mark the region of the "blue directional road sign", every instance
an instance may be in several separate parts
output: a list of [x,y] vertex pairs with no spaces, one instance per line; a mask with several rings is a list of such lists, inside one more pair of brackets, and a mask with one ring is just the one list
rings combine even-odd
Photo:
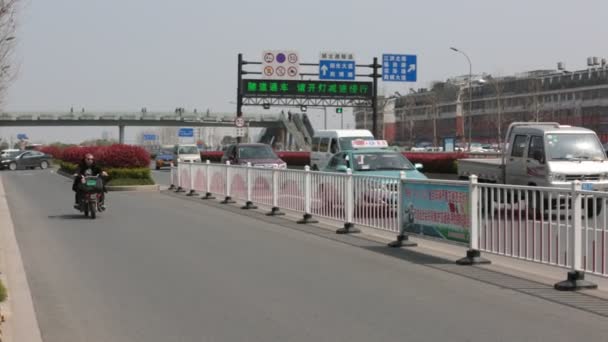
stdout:
[[157,140],[157,136],[154,134],[144,134],[143,136],[143,140],[146,141],[153,141]]
[[27,140],[28,138],[26,134],[17,134],[17,139],[22,140]]
[[194,135],[193,128],[180,128],[178,132],[178,136],[181,137],[193,137]]
[[355,80],[355,60],[337,60],[321,59],[319,62],[319,79],[324,80]]
[[417,55],[383,54],[382,63],[382,81],[405,82],[416,82],[417,78]]

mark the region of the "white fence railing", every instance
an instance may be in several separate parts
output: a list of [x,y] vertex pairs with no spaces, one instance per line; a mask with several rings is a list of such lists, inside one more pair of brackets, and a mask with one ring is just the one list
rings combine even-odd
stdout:
[[259,205],[271,208],[269,215],[281,215],[283,210],[301,213],[303,217],[300,223],[316,222],[313,217],[324,218],[345,224],[337,233],[357,232],[356,225],[397,233],[397,240],[390,246],[403,246],[409,233],[467,244],[470,248],[466,257],[458,261],[462,264],[473,264],[487,262],[481,256],[480,251],[570,269],[568,281],[555,285],[560,289],[574,289],[593,286],[584,281],[583,273],[587,272],[608,277],[608,227],[608,193],[581,190],[581,183],[573,183],[570,189],[550,188],[479,183],[474,175],[469,181],[421,180],[405,179],[404,172],[400,178],[354,175],[349,171],[345,173],[311,172],[307,166],[305,170],[272,169],[207,163],[181,164],[171,168],[172,188],[182,191],[189,190],[189,194],[203,193],[205,198],[222,198],[224,203],[245,202],[244,209],[252,209]]

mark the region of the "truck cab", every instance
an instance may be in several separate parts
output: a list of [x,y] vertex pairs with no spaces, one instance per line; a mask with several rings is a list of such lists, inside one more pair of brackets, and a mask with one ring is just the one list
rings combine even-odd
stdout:
[[480,181],[518,185],[527,185],[566,188],[570,186],[571,182],[577,180],[583,182],[587,188],[598,190],[608,190],[608,161],[601,143],[594,131],[585,128],[543,122],[539,123],[514,123],[510,125],[506,138],[508,145],[501,159],[461,159],[458,164],[458,171],[461,178],[465,178],[472,174],[476,174]]

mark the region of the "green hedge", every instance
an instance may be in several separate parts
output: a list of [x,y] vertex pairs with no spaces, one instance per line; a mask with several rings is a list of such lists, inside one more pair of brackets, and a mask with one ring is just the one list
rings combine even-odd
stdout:
[[149,168],[112,168],[105,171],[108,173],[110,179],[121,179],[125,178],[138,179],[151,179],[151,174]]
[[76,164],[68,163],[70,162],[61,161],[59,164],[61,170],[70,174],[71,174],[75,173],[77,169],[77,165]]
[[[109,178],[108,185],[151,185],[155,184],[151,177],[151,173],[149,168],[112,168],[105,170],[108,174]],[[75,173],[78,165],[62,161],[60,164],[61,170],[67,173],[71,174]]]
[[151,179],[141,179],[125,178],[122,178],[118,179],[110,180],[107,185],[110,186],[126,186],[153,185],[156,183]]

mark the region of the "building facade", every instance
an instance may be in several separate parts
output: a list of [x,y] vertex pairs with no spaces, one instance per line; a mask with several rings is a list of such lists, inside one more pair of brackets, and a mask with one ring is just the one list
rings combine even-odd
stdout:
[[[461,141],[471,136],[471,141],[485,143],[501,143],[509,123],[519,121],[554,121],[563,124],[586,127],[597,132],[603,142],[608,142],[608,67],[603,63],[575,72],[569,72],[553,70],[541,70],[528,72],[517,75],[497,78],[485,74],[474,76],[469,83],[468,77],[459,77],[435,83],[428,89],[420,89],[395,99],[392,107],[390,103],[391,99],[379,101],[378,127],[382,137],[395,144],[412,146],[417,143],[424,142],[440,145],[443,138],[454,137]],[[357,109],[355,113],[357,128],[372,129],[371,109]]]

